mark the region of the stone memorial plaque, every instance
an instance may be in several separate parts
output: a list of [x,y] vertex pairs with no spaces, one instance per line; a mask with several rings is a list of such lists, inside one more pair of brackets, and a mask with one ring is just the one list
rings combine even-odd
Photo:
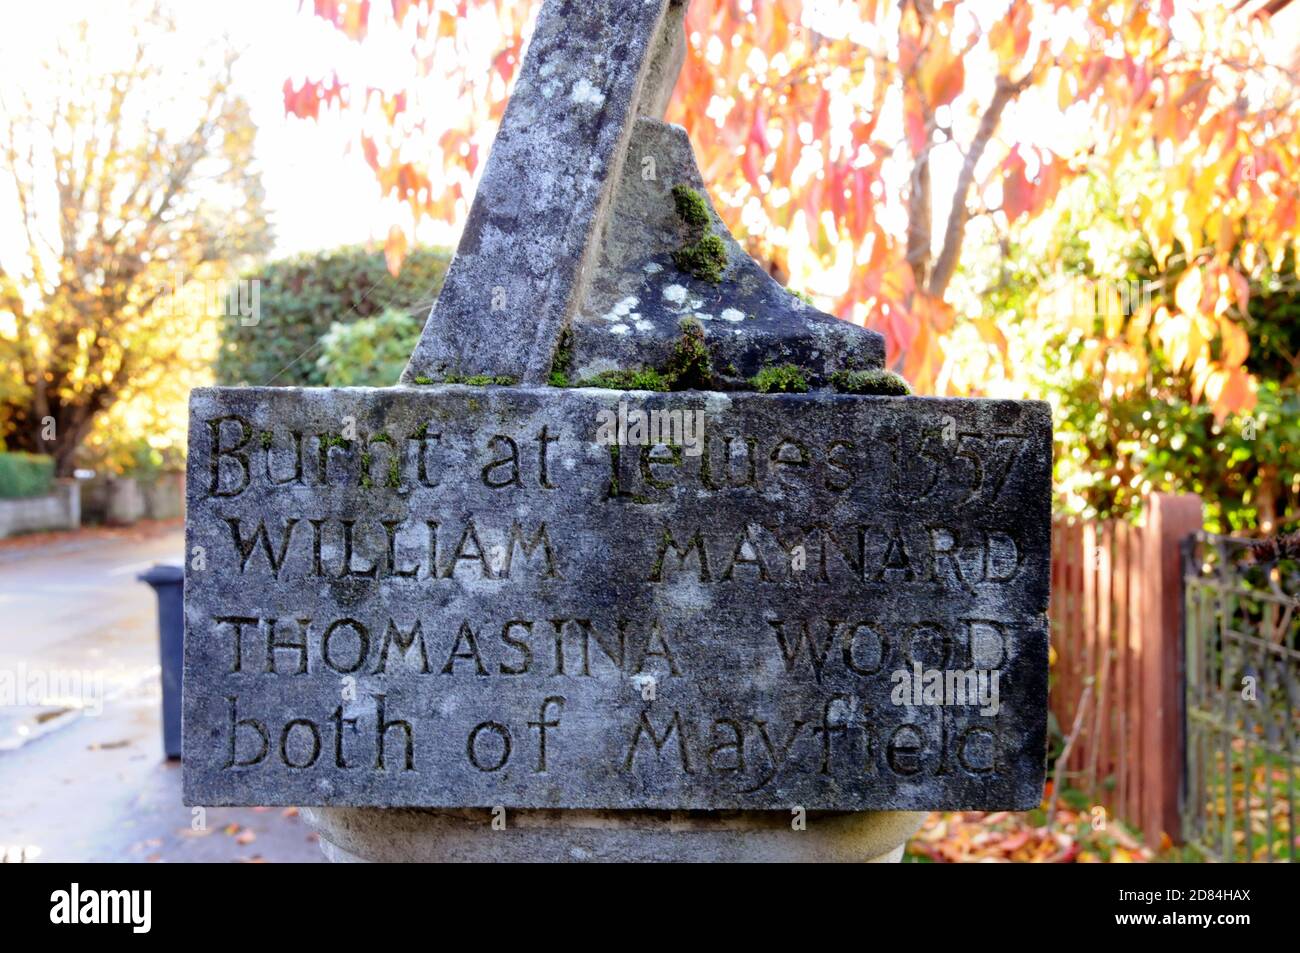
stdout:
[[1044,403],[809,394],[706,393],[442,385],[351,390],[208,389],[193,394],[188,482],[184,789],[187,804],[699,809],[1028,809],[1040,803],[1045,747],[1051,435]]
[[[398,387],[377,389],[206,389],[192,395],[189,445],[183,783],[187,804],[708,811],[1027,809],[1040,803],[1045,757],[1052,439],[1049,409],[1039,402],[903,398],[906,385],[886,373],[883,337],[809,306],[743,252],[712,205],[684,130],[660,121],[684,53],[684,0],[546,0],[445,284]],[[382,812],[356,812],[338,824],[393,832]]]

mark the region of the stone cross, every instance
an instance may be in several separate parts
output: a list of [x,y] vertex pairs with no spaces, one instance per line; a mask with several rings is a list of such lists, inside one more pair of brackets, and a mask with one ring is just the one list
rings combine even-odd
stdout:
[[709,201],[684,130],[659,121],[681,61],[683,4],[672,0],[546,0],[445,287],[398,387],[376,389],[211,388],[192,394],[188,469],[184,785],[187,804],[588,810],[835,811],[1034,808],[1042,795],[1045,750],[1051,417],[1044,403],[880,396],[881,336],[819,312],[773,281],[734,241]]

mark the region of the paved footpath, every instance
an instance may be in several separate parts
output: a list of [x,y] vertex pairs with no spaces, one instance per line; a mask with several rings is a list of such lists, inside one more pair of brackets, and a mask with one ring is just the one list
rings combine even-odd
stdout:
[[[0,676],[9,675],[8,691],[0,691],[0,858],[57,861],[321,861],[315,838],[292,809],[213,808],[198,816],[181,804],[179,762],[168,762],[162,754],[155,596],[136,576],[158,562],[179,563],[184,548],[180,523],[172,522],[111,531],[98,530],[0,542]],[[87,686],[76,700],[31,690],[72,684]]]

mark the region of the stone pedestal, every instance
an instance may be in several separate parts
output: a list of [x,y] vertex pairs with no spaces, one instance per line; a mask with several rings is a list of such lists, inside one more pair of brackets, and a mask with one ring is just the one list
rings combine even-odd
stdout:
[[492,812],[485,809],[302,808],[302,817],[320,834],[323,853],[334,862],[899,862],[907,839],[916,831],[926,814],[914,812],[808,812],[806,830],[792,830],[792,814],[781,811],[740,811],[736,812],[527,810],[506,812],[504,829],[494,829]]

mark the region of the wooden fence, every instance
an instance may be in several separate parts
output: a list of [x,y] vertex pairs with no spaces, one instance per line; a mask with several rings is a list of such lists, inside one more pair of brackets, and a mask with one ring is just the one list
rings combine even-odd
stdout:
[[1056,657],[1052,671],[1051,708],[1066,737],[1079,727],[1065,765],[1066,781],[1088,793],[1111,814],[1143,829],[1149,844],[1159,845],[1162,833],[1179,842],[1179,799],[1182,785],[1181,542],[1202,526],[1202,505],[1198,497],[1159,494],[1149,499],[1141,526],[1121,521],[1087,522],[1065,517],[1054,520],[1052,546],[1051,635]]

